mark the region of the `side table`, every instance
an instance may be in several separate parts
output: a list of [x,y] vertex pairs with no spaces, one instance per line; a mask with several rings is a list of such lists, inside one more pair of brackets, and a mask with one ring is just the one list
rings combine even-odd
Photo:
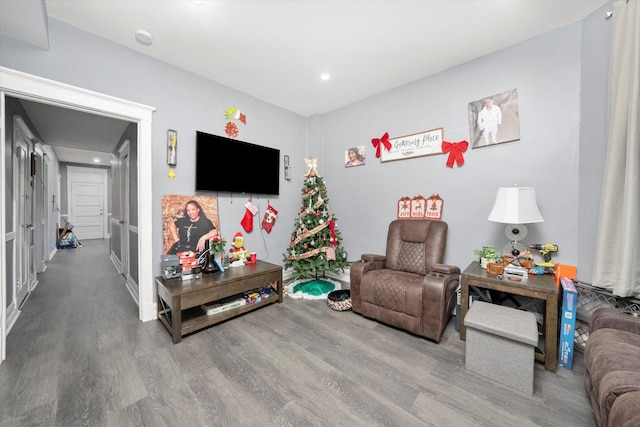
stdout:
[[539,299],[545,301],[545,311],[543,315],[544,343],[541,354],[536,351],[536,360],[543,362],[547,370],[554,372],[558,369],[558,359],[557,355],[558,341],[559,289],[556,285],[552,275],[530,275],[520,281],[512,281],[506,278],[499,279],[494,275],[488,274],[485,269],[481,268],[478,261],[473,261],[461,274],[461,307],[460,340],[466,340],[466,328],[464,319],[469,308],[469,301],[470,287],[500,291],[505,293]]

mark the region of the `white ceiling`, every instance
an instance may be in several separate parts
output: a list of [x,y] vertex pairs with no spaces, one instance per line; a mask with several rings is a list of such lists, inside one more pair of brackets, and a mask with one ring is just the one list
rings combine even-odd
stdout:
[[[608,2],[608,0],[205,0],[199,5],[189,0],[0,0],[0,31],[38,45],[49,44],[42,37],[43,14],[220,83],[303,116],[325,113],[502,49],[580,20]],[[8,22],[34,22],[36,34],[15,34]],[[148,47],[136,42],[134,34],[138,29],[151,33],[154,42]],[[39,14],[33,7],[19,10],[18,4],[42,4]],[[321,73],[329,73],[331,78],[325,81],[320,79]],[[22,19],[27,12],[34,16],[28,21]],[[38,128],[43,137],[48,132]]]

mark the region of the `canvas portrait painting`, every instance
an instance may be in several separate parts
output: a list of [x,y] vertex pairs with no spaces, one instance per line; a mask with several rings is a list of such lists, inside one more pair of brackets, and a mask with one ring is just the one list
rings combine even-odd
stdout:
[[470,135],[472,148],[478,148],[506,142],[515,141],[520,139],[519,116],[517,94],[517,90],[514,89],[491,96],[480,99],[469,103],[468,111],[469,113],[469,119]]
[[179,252],[190,251],[200,253],[207,249],[209,240],[219,235],[219,223],[217,198],[212,196],[178,195],[163,195],[162,202],[164,254],[175,254]]

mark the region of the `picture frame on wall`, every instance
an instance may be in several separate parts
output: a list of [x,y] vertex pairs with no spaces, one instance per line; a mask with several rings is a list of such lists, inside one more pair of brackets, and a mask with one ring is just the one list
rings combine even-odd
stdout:
[[167,165],[172,166],[177,166],[177,131],[169,129],[167,132]]
[[163,254],[173,254],[184,251],[203,252],[197,248],[198,240],[214,229],[218,230],[218,235],[220,236],[219,218],[217,200],[216,196],[182,195],[164,194],[162,198],[163,246]]
[[489,146],[502,143],[515,141],[520,139],[519,113],[517,93],[517,89],[513,89],[507,91],[483,98],[469,103],[468,107],[470,135],[472,148],[477,148]]
[[444,132],[443,128],[436,128],[422,132],[388,139],[391,146],[391,150],[382,149],[380,153],[380,160],[383,162],[406,159],[437,154],[442,154],[442,145]]
[[352,147],[345,151],[345,167],[361,166],[366,164],[365,147],[363,144],[362,146]]

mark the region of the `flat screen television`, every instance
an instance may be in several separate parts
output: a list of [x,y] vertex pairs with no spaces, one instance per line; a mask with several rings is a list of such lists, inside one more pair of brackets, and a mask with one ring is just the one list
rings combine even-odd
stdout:
[[196,159],[195,163],[196,175],[196,191],[227,192],[274,195],[279,195],[280,169],[280,150],[203,132],[196,131]]

